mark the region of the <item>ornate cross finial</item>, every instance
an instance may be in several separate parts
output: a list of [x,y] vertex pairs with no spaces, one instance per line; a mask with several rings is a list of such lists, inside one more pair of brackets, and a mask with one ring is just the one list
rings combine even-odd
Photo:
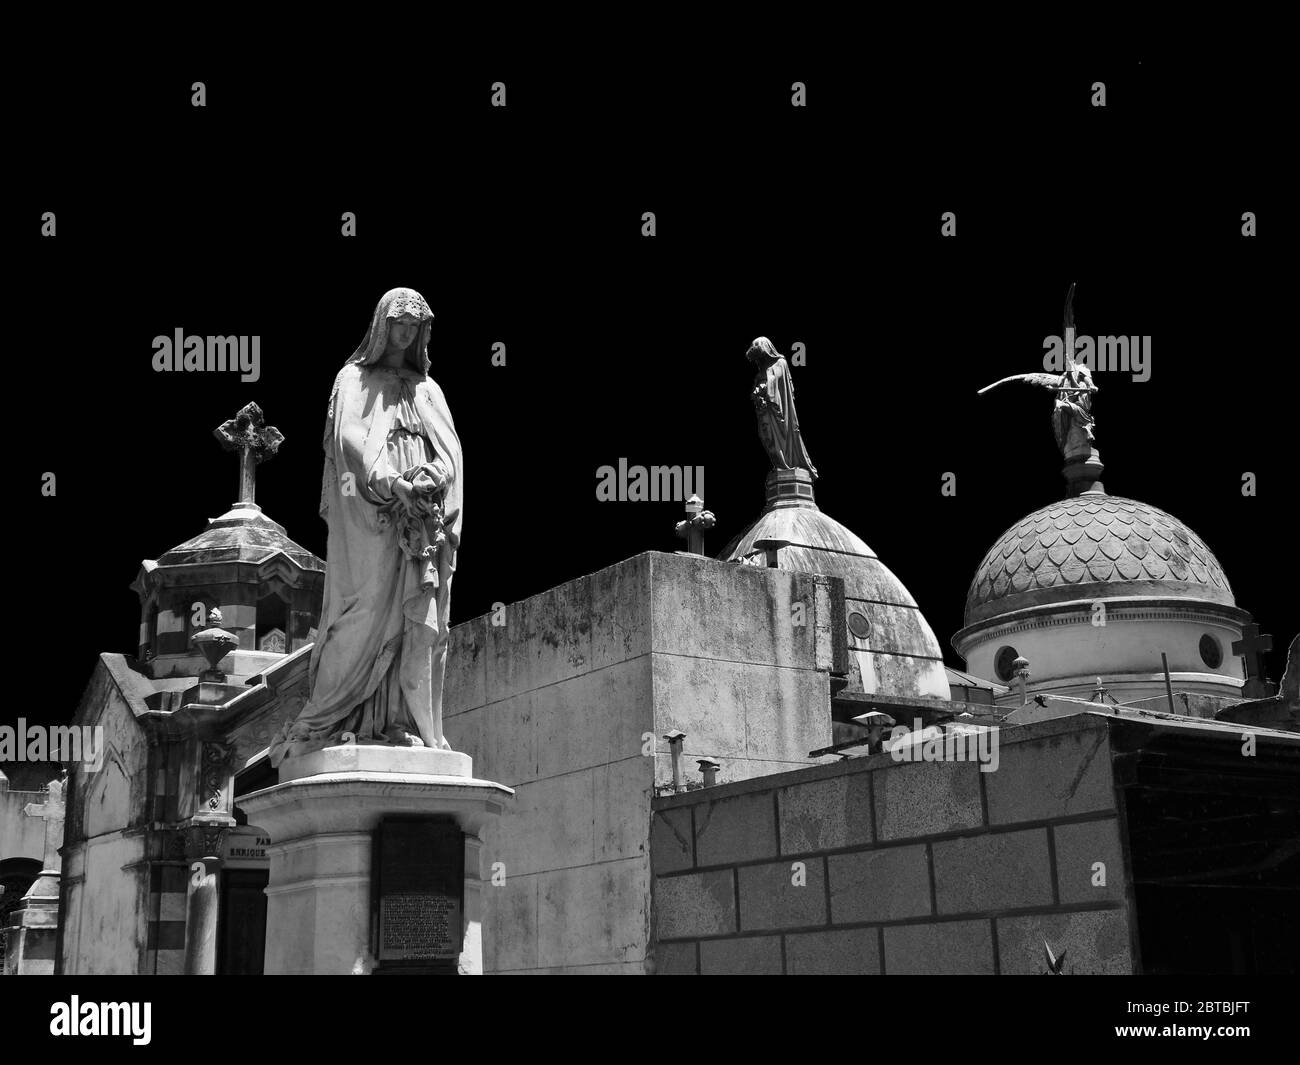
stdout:
[[713,513],[704,509],[703,501],[698,494],[694,494],[686,501],[685,508],[688,518],[677,523],[675,528],[676,536],[688,540],[688,553],[704,554],[704,533],[717,523]]
[[255,469],[257,464],[275,455],[284,438],[277,428],[265,425],[263,412],[256,403],[250,402],[232,419],[228,420],[214,430],[214,435],[222,444],[224,450],[239,452],[241,458],[240,481],[238,502],[252,504],[255,500]]

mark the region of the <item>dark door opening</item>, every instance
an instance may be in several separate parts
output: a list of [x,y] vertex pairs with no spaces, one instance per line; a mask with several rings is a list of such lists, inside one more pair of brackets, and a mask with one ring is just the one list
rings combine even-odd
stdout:
[[231,975],[263,975],[266,928],[267,899],[264,892],[270,875],[264,870],[227,870],[222,872],[216,973]]

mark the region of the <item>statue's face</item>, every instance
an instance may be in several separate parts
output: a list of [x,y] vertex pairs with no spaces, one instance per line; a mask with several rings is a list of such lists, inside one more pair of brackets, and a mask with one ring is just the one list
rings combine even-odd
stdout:
[[413,343],[419,332],[420,323],[413,315],[405,314],[389,323],[388,348],[404,351]]

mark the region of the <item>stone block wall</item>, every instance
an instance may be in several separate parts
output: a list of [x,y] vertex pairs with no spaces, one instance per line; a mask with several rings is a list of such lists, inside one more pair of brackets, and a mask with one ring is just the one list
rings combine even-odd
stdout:
[[831,585],[827,578],[717,562],[701,556],[649,552],[452,628],[444,700],[444,731],[455,749],[472,755],[475,775],[514,787],[516,799],[484,838],[484,967],[496,973],[642,973],[650,939],[650,802],[673,777],[666,731],[686,732],[683,770],[698,782],[695,759],[706,755],[723,761],[722,780],[740,780],[808,764],[807,752],[831,742],[829,676],[833,655]]
[[889,753],[656,799],[651,841],[656,971],[662,974],[772,974],[1041,973],[1046,969],[1044,940],[1065,957],[1067,974],[1132,972],[1128,894],[1106,726],[1092,719],[1074,718],[1001,731],[997,769],[984,774],[975,762],[897,762]]

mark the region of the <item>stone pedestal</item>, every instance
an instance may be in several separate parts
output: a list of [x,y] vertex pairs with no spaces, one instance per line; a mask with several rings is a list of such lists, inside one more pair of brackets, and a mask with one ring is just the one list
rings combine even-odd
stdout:
[[11,914],[11,926],[7,929],[0,929],[0,934],[8,937],[3,955],[5,964],[3,975],[53,975],[55,971],[55,950],[58,925],[58,873],[51,879],[46,870],[24,897],[22,907]]
[[59,915],[61,864],[60,849],[63,843],[65,811],[64,780],[51,781],[44,803],[30,803],[23,809],[26,816],[39,817],[45,821],[44,867],[22,899],[22,907],[11,913],[11,928],[0,930],[7,940],[4,952],[4,975],[53,975],[55,971],[55,954]]
[[371,900],[374,832],[384,818],[401,816],[440,817],[453,821],[464,834],[464,887],[461,950],[457,970],[465,975],[482,973],[480,833],[514,793],[495,782],[474,779],[469,755],[432,749],[351,744],[329,747],[287,760],[280,767],[280,784],[236,799],[251,823],[270,837],[265,974],[370,974],[378,966]]

